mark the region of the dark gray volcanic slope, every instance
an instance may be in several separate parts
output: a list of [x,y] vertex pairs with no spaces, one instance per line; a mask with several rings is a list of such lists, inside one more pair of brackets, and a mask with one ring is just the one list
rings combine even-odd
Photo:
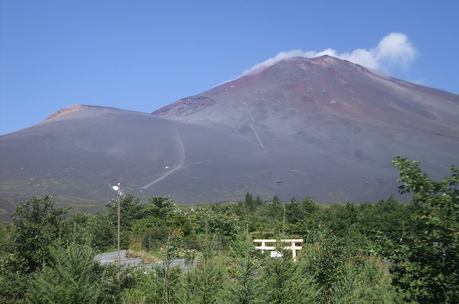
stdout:
[[109,186],[121,180],[125,192],[132,192],[141,196],[166,195],[170,194],[181,202],[188,202],[226,200],[235,197],[234,193],[225,193],[234,189],[244,191],[244,183],[236,178],[229,186],[225,185],[226,179],[219,179],[220,175],[234,176],[241,169],[253,167],[253,161],[262,150],[258,144],[238,137],[234,134],[172,119],[153,115],[116,109],[87,106],[78,106],[76,110],[66,109],[59,114],[35,126],[0,137],[1,197],[11,201],[25,200],[31,197],[51,193],[59,200],[80,203],[86,201],[88,205],[107,201],[115,195]]
[[308,195],[320,203],[376,201],[396,193],[398,172],[391,164],[391,159],[396,155],[419,159],[428,173],[437,178],[449,174],[450,165],[459,165],[459,96],[395,79],[348,62],[325,56],[313,59],[295,58],[286,60],[198,95],[183,99],[151,114],[91,106],[74,106],[57,112],[38,125],[0,137],[0,201],[18,202],[47,193],[53,194],[59,201],[92,207],[97,207],[117,194],[109,187],[120,180],[125,191],[144,197],[156,195],[169,195],[179,203],[217,202],[243,199],[247,191],[267,199],[277,194],[283,201],[294,197],[300,199]]

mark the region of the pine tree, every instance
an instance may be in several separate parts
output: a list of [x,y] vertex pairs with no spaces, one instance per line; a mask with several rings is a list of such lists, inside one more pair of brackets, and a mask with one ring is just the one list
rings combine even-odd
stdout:
[[89,247],[80,245],[75,243],[72,243],[67,246],[63,246],[55,245],[50,248],[50,259],[44,266],[41,272],[36,274],[26,295],[27,301],[31,303],[96,303],[103,298],[107,285],[103,278],[99,264],[93,259],[94,253]]
[[235,265],[235,269],[230,277],[228,281],[228,297],[230,303],[252,304],[261,303],[266,303],[267,299],[265,281],[262,280],[262,268],[260,259],[258,259],[253,243],[250,241],[248,233],[239,234],[239,239],[234,242],[233,257],[233,265]]
[[279,304],[294,303],[315,303],[320,290],[314,282],[310,275],[307,274],[307,260],[300,259],[296,262],[292,261],[290,251],[286,250],[284,251],[279,248],[278,251],[282,252],[283,256],[279,258],[267,258],[267,265],[264,270],[263,276],[266,281],[268,294],[269,298],[267,303],[275,303]]
[[222,261],[221,257],[215,255],[217,239],[206,233],[202,250],[202,258],[196,268],[188,272],[185,278],[185,287],[187,294],[185,297],[187,303],[200,303],[204,304],[213,303],[222,303],[225,301],[224,292],[224,282],[226,281],[224,267],[222,267]]

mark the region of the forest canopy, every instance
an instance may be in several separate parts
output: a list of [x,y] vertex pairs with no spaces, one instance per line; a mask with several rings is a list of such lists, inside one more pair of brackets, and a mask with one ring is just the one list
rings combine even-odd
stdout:
[[[3,223],[0,227],[0,303],[369,303],[457,303],[459,292],[459,189],[459,170],[452,166],[451,175],[440,181],[431,180],[422,170],[419,162],[396,156],[392,162],[399,171],[400,193],[411,193],[412,201],[406,205],[390,197],[375,203],[320,205],[308,197],[282,202],[275,196],[269,203],[247,192],[244,201],[215,205],[179,206],[167,196],[159,196],[143,201],[130,193],[121,197],[121,246],[131,256],[141,257],[145,265],[137,267],[102,265],[93,258],[97,253],[116,251],[118,202],[114,199],[106,204],[107,212],[92,214],[63,207],[56,207],[51,196],[36,197],[20,204],[12,215],[13,224]],[[304,239],[294,262],[290,251],[277,243],[278,258],[255,249],[254,239],[293,239]],[[172,267],[174,261],[181,260],[187,267]]]

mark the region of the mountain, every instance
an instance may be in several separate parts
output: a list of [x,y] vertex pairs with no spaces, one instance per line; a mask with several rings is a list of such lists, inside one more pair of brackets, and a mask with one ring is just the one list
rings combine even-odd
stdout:
[[149,114],[96,106],[75,106],[61,110],[35,126],[0,137],[0,199],[14,203],[47,193],[52,193],[59,202],[96,209],[117,194],[109,187],[120,181],[125,192],[131,192],[139,196],[169,195],[179,203],[210,203],[241,200],[247,191],[268,200],[277,194],[281,201],[308,196],[321,203],[377,201],[396,194],[398,171],[391,165],[391,159],[397,155],[420,160],[430,176],[438,178],[449,174],[450,165],[459,165],[459,96],[454,94],[402,81],[346,61],[327,56],[309,59],[303,58],[286,59],[195,96],[185,98]]
[[[276,64],[193,97],[186,98],[156,111],[152,113],[167,116],[184,117],[193,121],[208,121],[219,124],[225,124],[232,127],[237,126],[236,121],[240,123],[264,123],[274,119],[282,121],[283,126],[291,129],[289,133],[284,127],[283,132],[293,135],[300,129],[309,128],[307,122],[313,119],[315,123],[339,123],[346,122],[383,127],[387,126],[448,136],[458,136],[459,120],[458,95],[425,87],[393,78],[352,63],[327,56],[310,59],[296,58],[281,61]],[[295,120],[295,122],[283,123],[286,118]]]

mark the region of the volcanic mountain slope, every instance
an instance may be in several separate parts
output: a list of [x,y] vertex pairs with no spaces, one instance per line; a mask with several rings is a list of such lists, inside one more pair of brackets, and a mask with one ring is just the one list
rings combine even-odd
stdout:
[[[395,180],[398,174],[391,164],[391,159],[397,155],[418,159],[432,176],[439,177],[449,174],[450,165],[459,163],[457,152],[459,145],[459,96],[454,94],[402,81],[346,61],[327,56],[312,59],[294,58],[285,60],[195,96],[186,98],[154,112],[153,114],[180,118],[184,120],[223,129],[257,141],[272,161],[263,174],[256,176],[258,181],[267,181],[266,176],[277,175],[269,187],[276,193],[285,194],[289,191],[298,197],[302,194],[309,194],[326,202],[333,196],[335,201],[344,200],[376,200],[396,191]],[[274,172],[268,169],[277,161],[286,162],[283,170]]]
[[[196,96],[186,98],[156,111],[152,114],[183,117],[193,121],[208,121],[219,124],[225,124],[231,127],[254,123],[272,125],[272,121],[283,122],[282,133],[292,135],[314,123],[332,123],[353,122],[366,125],[406,129],[413,132],[417,131],[448,136],[459,136],[459,104],[457,95],[398,80],[355,64],[328,56],[313,59],[299,58],[287,59]],[[285,119],[293,119],[295,123],[284,123]]]
[[[65,110],[63,114],[57,115],[35,126],[0,137],[1,187],[1,197],[11,201],[24,200],[33,196],[52,192],[58,200],[70,202],[86,200],[88,204],[107,201],[115,195],[109,186],[120,181],[125,192],[132,192],[140,196],[147,196],[171,194],[178,198],[190,198],[191,202],[197,202],[197,197],[203,196],[203,201],[217,199],[213,189],[225,189],[219,185],[209,181],[217,168],[212,164],[241,158],[245,155],[257,153],[259,147],[255,144],[239,138],[233,134],[226,134],[200,125],[188,124],[171,119],[148,114],[110,108],[87,106],[77,106],[78,110]],[[230,169],[225,174],[234,175]]]
[[391,159],[398,155],[420,160],[428,173],[437,178],[449,174],[450,165],[458,165],[459,131],[459,96],[395,79],[346,61],[325,56],[313,59],[299,58],[287,59],[195,96],[186,98],[149,114],[116,109],[90,106],[77,106],[61,110],[38,125],[0,137],[0,198],[14,202],[51,192],[57,200],[97,206],[117,195],[109,186],[120,181],[124,190],[142,197],[169,195],[179,203],[217,202],[243,199],[245,192],[251,192],[267,200],[276,194],[283,200],[308,196],[321,203],[376,201],[396,193],[398,172],[391,164]]

